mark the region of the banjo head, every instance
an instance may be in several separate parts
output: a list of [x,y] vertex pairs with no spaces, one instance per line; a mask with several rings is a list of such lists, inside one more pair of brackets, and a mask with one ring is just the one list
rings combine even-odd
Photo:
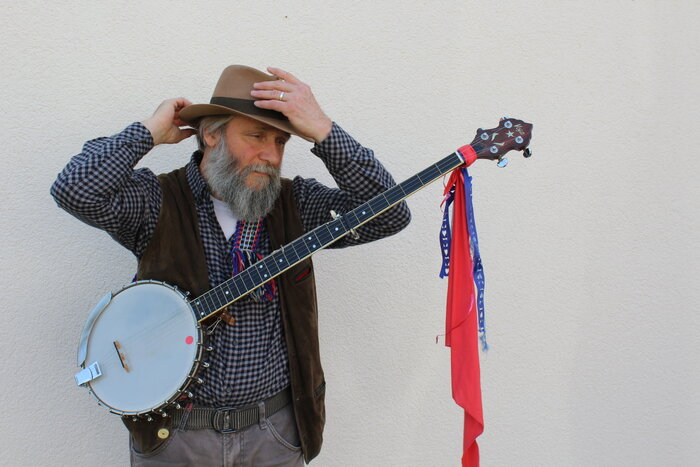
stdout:
[[122,415],[137,415],[154,411],[172,402],[185,390],[198,367],[202,351],[201,341],[202,337],[201,329],[193,311],[184,295],[173,287],[162,282],[140,281],[129,285],[115,294],[112,299],[96,320],[90,332],[85,363],[86,368],[94,362],[98,362],[102,375],[89,383],[90,390],[100,403],[112,411]]

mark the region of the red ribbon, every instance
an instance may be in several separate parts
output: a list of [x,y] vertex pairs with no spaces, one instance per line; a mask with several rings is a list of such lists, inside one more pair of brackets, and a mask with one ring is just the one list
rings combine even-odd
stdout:
[[[484,426],[481,393],[478,341],[477,311],[473,273],[473,268],[467,222],[464,178],[460,168],[453,170],[445,190],[446,196],[454,186],[453,216],[447,297],[445,345],[451,348],[452,395],[456,403],[464,409],[464,431],[462,467],[473,467],[479,465],[479,451],[476,439],[483,431]],[[465,154],[467,162],[473,162],[475,154],[473,149],[469,146],[459,150],[464,154],[467,150],[474,154]]]

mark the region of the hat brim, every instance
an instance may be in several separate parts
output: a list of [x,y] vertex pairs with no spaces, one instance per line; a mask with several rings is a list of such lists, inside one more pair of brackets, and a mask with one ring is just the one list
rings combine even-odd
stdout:
[[198,126],[198,120],[203,117],[221,115],[242,115],[269,125],[273,127],[294,135],[298,136],[310,142],[315,142],[312,138],[302,135],[290,122],[281,120],[277,118],[262,116],[239,111],[225,106],[214,104],[193,104],[182,109],[179,114],[180,119],[195,128]]

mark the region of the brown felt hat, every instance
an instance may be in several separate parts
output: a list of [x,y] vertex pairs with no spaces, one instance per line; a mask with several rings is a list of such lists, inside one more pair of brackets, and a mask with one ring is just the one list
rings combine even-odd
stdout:
[[278,78],[251,67],[240,65],[232,65],[224,69],[215,88],[209,104],[196,104],[188,106],[181,110],[179,115],[182,120],[192,126],[197,126],[199,119],[206,116],[223,115],[243,115],[270,125],[284,131],[311,141],[313,140],[301,135],[293,126],[285,115],[280,112],[256,107],[250,93],[253,89],[253,84],[257,82],[276,80]]

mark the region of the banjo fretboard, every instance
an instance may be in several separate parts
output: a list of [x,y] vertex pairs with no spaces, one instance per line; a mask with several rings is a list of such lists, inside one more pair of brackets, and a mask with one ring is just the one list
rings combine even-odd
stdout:
[[462,155],[457,151],[401,183],[392,187],[350,211],[306,233],[292,242],[281,247],[233,277],[201,295],[190,302],[199,320],[203,321],[249,293],[320,250],[325,248],[349,233],[356,228],[371,220],[399,202],[466,162]]

